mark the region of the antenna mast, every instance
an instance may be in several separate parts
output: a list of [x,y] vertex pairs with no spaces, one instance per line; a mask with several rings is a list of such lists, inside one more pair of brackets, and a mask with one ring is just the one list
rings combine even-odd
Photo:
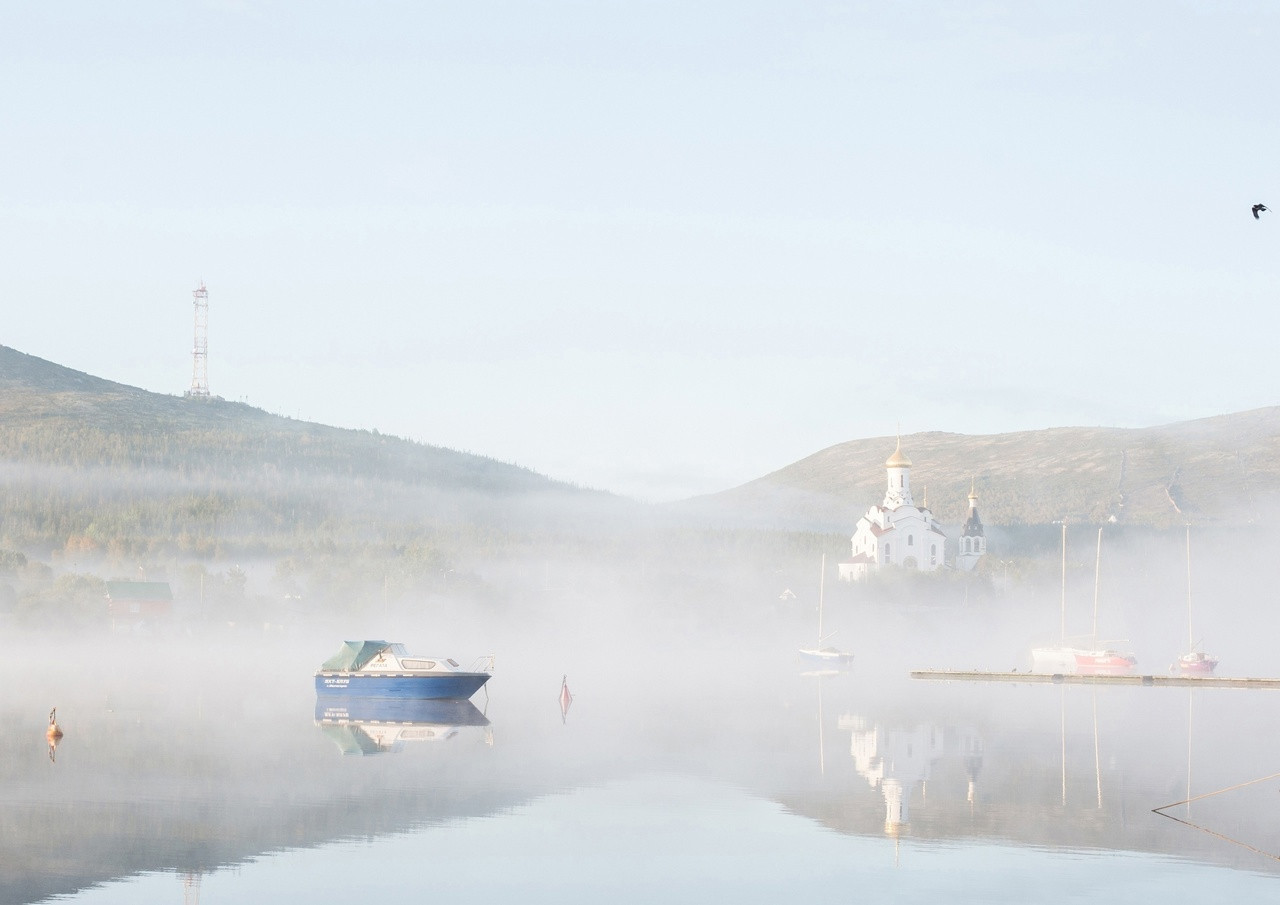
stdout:
[[193,374],[191,387],[186,393],[186,397],[209,398],[210,394],[207,372],[208,297],[208,292],[202,279],[197,289],[193,291],[194,313]]

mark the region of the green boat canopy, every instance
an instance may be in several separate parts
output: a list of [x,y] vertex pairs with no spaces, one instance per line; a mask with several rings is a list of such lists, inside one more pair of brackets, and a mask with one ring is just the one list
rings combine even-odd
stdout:
[[389,642],[377,640],[366,640],[362,641],[346,641],[338,653],[326,660],[321,666],[321,670],[350,671],[359,670],[380,652],[390,646]]

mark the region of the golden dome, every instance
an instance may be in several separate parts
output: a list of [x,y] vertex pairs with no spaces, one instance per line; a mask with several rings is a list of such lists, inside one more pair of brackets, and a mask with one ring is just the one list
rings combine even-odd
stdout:
[[911,462],[907,456],[901,451],[901,442],[899,437],[897,447],[894,453],[885,461],[885,466],[889,468],[898,467],[911,467]]

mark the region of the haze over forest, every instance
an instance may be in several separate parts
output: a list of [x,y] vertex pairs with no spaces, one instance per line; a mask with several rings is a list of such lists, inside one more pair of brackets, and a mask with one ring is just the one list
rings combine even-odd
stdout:
[[[224,622],[288,624],[318,613],[374,613],[392,603],[472,597],[502,602],[540,587],[552,608],[558,591],[573,587],[692,588],[710,582],[738,588],[742,599],[766,603],[788,584],[808,585],[820,553],[833,564],[848,555],[848,537],[858,516],[883,495],[883,464],[894,438],[857,439],[820,452],[741,487],[676,504],[652,505],[552,480],[513,464],[366,431],[332,428],[267,413],[242,403],[167,396],[120,385],[0,346],[0,473],[4,477],[0,524],[3,608],[24,623],[102,623],[103,580],[146,576],[169,580],[183,605]],[[1220,534],[1259,521],[1279,491],[1280,408],[1142,430],[1075,428],[981,437],[926,432],[901,438],[914,461],[915,490],[952,529],[965,517],[968,489],[975,486],[991,543],[990,553],[964,582],[963,597],[992,592],[994,574],[1044,573],[1052,565],[1059,522],[1112,525],[1120,533],[1169,531],[1189,523]]]

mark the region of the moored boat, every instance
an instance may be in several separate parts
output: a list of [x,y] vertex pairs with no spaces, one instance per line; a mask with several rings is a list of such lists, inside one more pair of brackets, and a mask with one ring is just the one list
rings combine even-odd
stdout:
[[850,666],[855,658],[853,654],[831,646],[821,646],[831,635],[823,633],[823,614],[825,583],[825,555],[823,553],[820,570],[820,589],[818,607],[818,624],[817,645],[798,649],[803,661],[815,665],[819,664],[830,667]]
[[1061,643],[1057,646],[1036,648],[1031,651],[1033,672],[1085,675],[1121,675],[1131,672],[1136,665],[1136,657],[1130,653],[1104,647],[1097,637],[1102,528],[1098,528],[1098,540],[1095,567],[1093,634],[1086,647],[1074,647],[1067,643],[1066,634],[1066,524],[1062,524],[1062,548]]
[[1184,674],[1203,675],[1212,674],[1219,662],[1217,658],[1198,650],[1193,650],[1180,656],[1174,665],[1177,670]]
[[1187,624],[1189,647],[1187,652],[1180,655],[1170,669],[1185,675],[1207,675],[1212,674],[1219,662],[1217,658],[1201,650],[1194,639],[1191,616],[1192,612],[1190,543],[1190,525],[1186,529],[1187,615]]
[[1063,647],[1036,648],[1032,650],[1032,671],[1038,673],[1055,673],[1089,675],[1118,675],[1130,672],[1136,666],[1136,658],[1131,654],[1115,650]]
[[1136,658],[1133,654],[1110,649],[1076,651],[1076,673],[1084,675],[1118,675],[1127,673],[1133,670],[1136,665]]
[[832,647],[822,648],[803,648],[799,650],[800,657],[808,663],[816,665],[823,664],[831,666],[842,666],[852,664],[854,660],[854,654]]
[[[408,654],[403,644],[372,640],[345,642],[339,652],[324,662],[315,674],[316,693],[387,698],[429,699],[468,699],[486,683],[492,674],[488,670],[478,669],[463,670],[455,660],[447,658],[431,658]],[[492,657],[484,659],[491,670]]]

